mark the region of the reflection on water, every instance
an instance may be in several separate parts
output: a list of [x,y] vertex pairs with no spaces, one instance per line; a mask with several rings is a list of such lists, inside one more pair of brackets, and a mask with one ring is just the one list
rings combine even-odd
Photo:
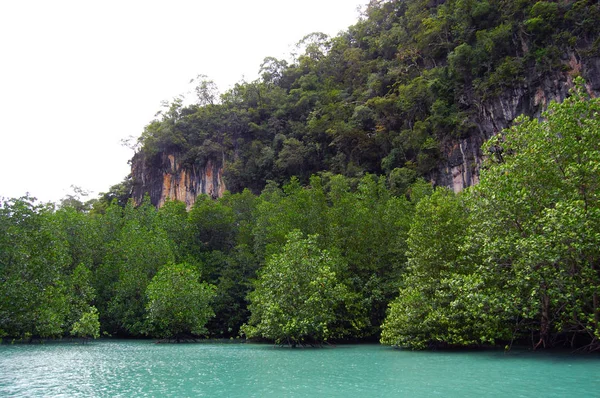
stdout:
[[456,397],[563,397],[567,396],[588,397],[600,396],[600,356],[577,356],[521,352],[421,352],[401,351],[375,345],[338,346],[319,349],[293,349],[251,344],[154,344],[149,341],[115,341],[111,340],[82,345],[67,343],[52,343],[41,345],[0,345],[0,396],[33,397],[47,396],[60,397],[274,397]]

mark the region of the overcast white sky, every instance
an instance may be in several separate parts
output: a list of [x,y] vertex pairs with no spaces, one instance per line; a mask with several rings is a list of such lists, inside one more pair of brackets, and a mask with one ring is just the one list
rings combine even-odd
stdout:
[[160,108],[161,101],[171,99],[189,89],[188,82],[198,74],[204,74],[215,81],[222,92],[244,77],[249,81],[257,77],[260,64],[267,55],[286,59],[295,43],[308,33],[319,31],[333,36],[359,20],[358,8],[368,0],[186,0],[151,1],[105,0],[99,1],[77,0],[0,0],[0,197],[19,197],[28,192],[42,201],[56,201],[65,196],[72,184],[94,192],[92,197],[121,181],[129,172],[128,161],[134,153],[121,145],[121,139],[139,135]]

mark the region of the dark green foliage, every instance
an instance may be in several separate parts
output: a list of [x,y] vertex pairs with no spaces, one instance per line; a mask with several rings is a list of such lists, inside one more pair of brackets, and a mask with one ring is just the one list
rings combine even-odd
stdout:
[[[99,331],[98,313],[96,308],[91,306],[96,296],[96,292],[92,286],[92,273],[85,265],[79,264],[75,269],[68,280],[69,291],[68,301],[69,315],[66,320],[67,330],[70,324],[75,331],[75,325],[80,322],[81,331],[89,332],[91,327],[97,322]],[[97,333],[84,333],[83,337],[92,337]],[[91,310],[94,314],[89,314]],[[81,322],[84,316],[86,318]],[[95,322],[91,321],[95,318]]]
[[192,242],[192,247],[196,254],[217,250],[221,251],[225,251],[229,250],[235,246],[234,214],[230,207],[223,205],[221,201],[214,201],[204,194],[198,198],[189,214],[188,220],[190,224],[190,231]]
[[116,202],[120,206],[124,208],[127,204],[131,194],[133,181],[131,176],[127,176],[121,183],[111,186],[108,192],[99,194],[101,195],[97,200],[93,200],[89,202],[92,206],[92,213],[104,213],[111,204]]
[[311,175],[325,170],[355,178],[368,173],[389,175],[396,167],[417,171],[417,176],[429,178],[443,157],[443,146],[450,141],[481,133],[475,126],[482,105],[517,87],[530,87],[534,93],[537,82],[571,68],[564,55],[574,53],[585,58],[594,54],[594,41],[598,42],[600,6],[594,1],[553,1],[453,0],[440,1],[412,0],[370,1],[362,19],[334,38],[319,33],[309,34],[298,43],[298,51],[292,63],[267,57],[261,66],[262,76],[257,81],[239,83],[222,95],[220,102],[210,101],[185,107],[179,99],[168,105],[159,118],[149,124],[140,138],[141,150],[147,160],[159,159],[161,153],[177,153],[183,157],[187,166],[203,166],[209,158],[224,166],[225,182],[231,192],[241,192],[245,187],[258,194],[269,180],[282,184],[295,175],[301,184],[307,184]]
[[543,121],[520,119],[515,127],[494,138],[480,185],[459,197],[444,189],[434,190],[429,181],[449,145],[478,131],[475,127],[481,105],[526,84],[529,88],[570,68],[563,54],[575,54],[583,65],[599,53],[600,11],[597,1],[389,0],[369,2],[361,20],[333,39],[317,33],[304,37],[292,62],[265,58],[258,81],[239,83],[219,97],[212,82],[200,76],[197,103],[185,107],[181,98],[169,103],[141,135],[139,158],[153,168],[168,154],[176,154],[184,167],[198,169],[210,163],[223,167],[228,193],[218,200],[200,196],[189,212],[183,203],[168,200],[159,211],[146,200],[137,207],[127,200],[136,181],[128,177],[97,200],[83,203],[77,194],[63,199],[59,211],[28,198],[5,200],[0,208],[0,335],[21,338],[75,336],[97,337],[99,329],[112,335],[173,337],[189,334],[236,338],[243,324],[245,334],[292,344],[320,343],[325,340],[379,336],[385,344],[413,347],[482,345],[533,335],[533,346],[599,344],[599,230],[598,101],[587,98],[581,87],[562,105],[553,105]]
[[384,318],[386,305],[397,293],[397,287],[405,265],[406,237],[413,210],[405,197],[392,197],[387,189],[383,177],[366,176],[359,181],[356,191],[350,191],[346,180],[340,176],[335,176],[330,183],[328,221],[327,240],[329,246],[337,248],[348,264],[351,287],[364,298],[363,306],[368,310],[370,323],[362,332],[368,335],[377,335],[379,326]]
[[167,238],[170,242],[176,262],[193,262],[192,255],[192,243],[193,229],[188,221],[188,213],[186,209],[185,203],[177,201],[167,200],[164,205],[160,208],[156,219],[157,227],[165,232]]
[[63,325],[68,314],[66,277],[69,261],[67,245],[65,238],[52,214],[53,208],[48,205],[35,204],[35,199],[28,197],[18,199],[13,199],[3,202],[0,213],[0,333],[15,337],[54,337],[64,334]]
[[212,257],[212,261],[218,261],[219,275],[217,279],[213,281],[217,287],[212,306],[216,315],[209,322],[207,327],[211,335],[221,337],[234,337],[239,335],[240,328],[248,319],[250,315],[247,298],[253,287],[251,281],[255,280],[258,267],[257,258],[246,245],[240,245],[228,254],[218,253]]
[[[313,176],[308,187],[302,187],[297,180],[293,179],[281,189],[271,184],[264,190],[256,211],[255,240],[255,250],[257,257],[263,261],[280,252],[286,241],[287,234],[296,229],[304,233],[317,235],[320,244],[339,253],[348,265],[347,284],[363,301],[355,303],[369,314],[369,322],[361,322],[362,328],[358,333],[362,335],[377,335],[379,325],[384,317],[387,304],[397,293],[397,286],[405,261],[405,238],[412,213],[412,207],[404,196],[399,198],[391,196],[383,179],[368,175],[358,181],[350,180],[340,175],[332,176],[325,174],[322,178]],[[351,189],[351,185],[356,185],[356,189]]]
[[74,207],[68,206],[58,210],[55,215],[56,220],[59,224],[59,228],[64,232],[70,258],[69,270],[74,271],[78,266],[84,264],[89,270],[93,269],[101,263],[103,257],[102,252],[103,241],[100,233],[99,222],[99,218],[83,212]]
[[136,210],[131,203],[125,209],[121,230],[115,235],[116,239],[109,243],[109,249],[102,264],[98,269],[103,280],[108,279],[108,286],[104,286],[106,305],[101,314],[107,317],[104,321],[107,331],[114,333],[138,335],[145,333],[145,294],[147,286],[160,267],[174,261],[173,247],[164,231],[156,226],[157,210],[147,202]]

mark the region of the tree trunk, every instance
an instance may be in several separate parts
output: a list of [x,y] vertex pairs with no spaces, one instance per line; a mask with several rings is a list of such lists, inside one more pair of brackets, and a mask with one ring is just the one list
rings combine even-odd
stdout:
[[550,320],[549,315],[550,299],[546,291],[545,284],[542,287],[543,295],[542,293],[541,304],[542,308],[541,308],[540,331],[540,338],[539,342],[535,345],[534,350],[538,348],[540,345],[544,348],[546,348],[548,342],[550,331]]

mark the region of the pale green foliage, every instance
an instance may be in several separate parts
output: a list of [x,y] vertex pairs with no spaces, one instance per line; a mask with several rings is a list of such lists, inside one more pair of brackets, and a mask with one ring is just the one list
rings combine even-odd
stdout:
[[205,325],[214,314],[210,304],[215,295],[215,286],[200,282],[200,274],[186,263],[178,264],[170,263],[162,267],[149,284],[146,293],[148,300],[146,308],[149,327],[149,334],[156,337],[169,338],[173,337],[178,339],[185,334],[200,335],[206,333]]
[[100,326],[97,309],[93,306],[90,306],[87,311],[82,313],[81,318],[76,322],[74,324],[71,330],[71,335],[84,338],[92,338],[97,339],[100,335]]
[[390,307],[390,311],[383,328],[382,343],[422,349],[431,344],[469,345],[494,342],[499,339],[511,340],[521,331],[537,338],[535,347],[561,343],[574,345],[577,336],[591,343],[590,348],[598,347],[600,315],[599,293],[600,221],[600,100],[588,98],[582,80],[576,80],[577,87],[562,104],[552,104],[542,121],[520,118],[512,128],[495,137],[488,143],[491,155],[481,176],[481,183],[466,196],[466,204],[461,204],[458,197],[438,190],[434,195],[419,202],[408,240],[409,269],[398,298]]
[[[317,236],[303,237],[302,233],[296,230],[289,233],[287,242],[280,253],[273,255],[259,273],[256,289],[249,295],[251,316],[249,323],[241,329],[249,337],[260,337],[272,340],[279,344],[318,344],[333,337],[337,337],[345,331],[335,327],[339,321],[338,314],[345,313],[355,297],[341,281],[340,276],[345,270],[345,265],[339,256],[317,247]],[[353,324],[357,330],[361,325]]]
[[408,266],[398,298],[390,304],[388,315],[382,327],[381,342],[385,344],[421,349],[441,344],[460,345],[470,345],[488,342],[492,343],[497,335],[497,317],[491,303],[484,294],[485,282],[482,277],[474,272],[474,268],[465,258],[462,248],[468,226],[467,212],[462,199],[447,189],[437,189],[432,196],[425,197],[418,203],[407,241],[408,245]]

